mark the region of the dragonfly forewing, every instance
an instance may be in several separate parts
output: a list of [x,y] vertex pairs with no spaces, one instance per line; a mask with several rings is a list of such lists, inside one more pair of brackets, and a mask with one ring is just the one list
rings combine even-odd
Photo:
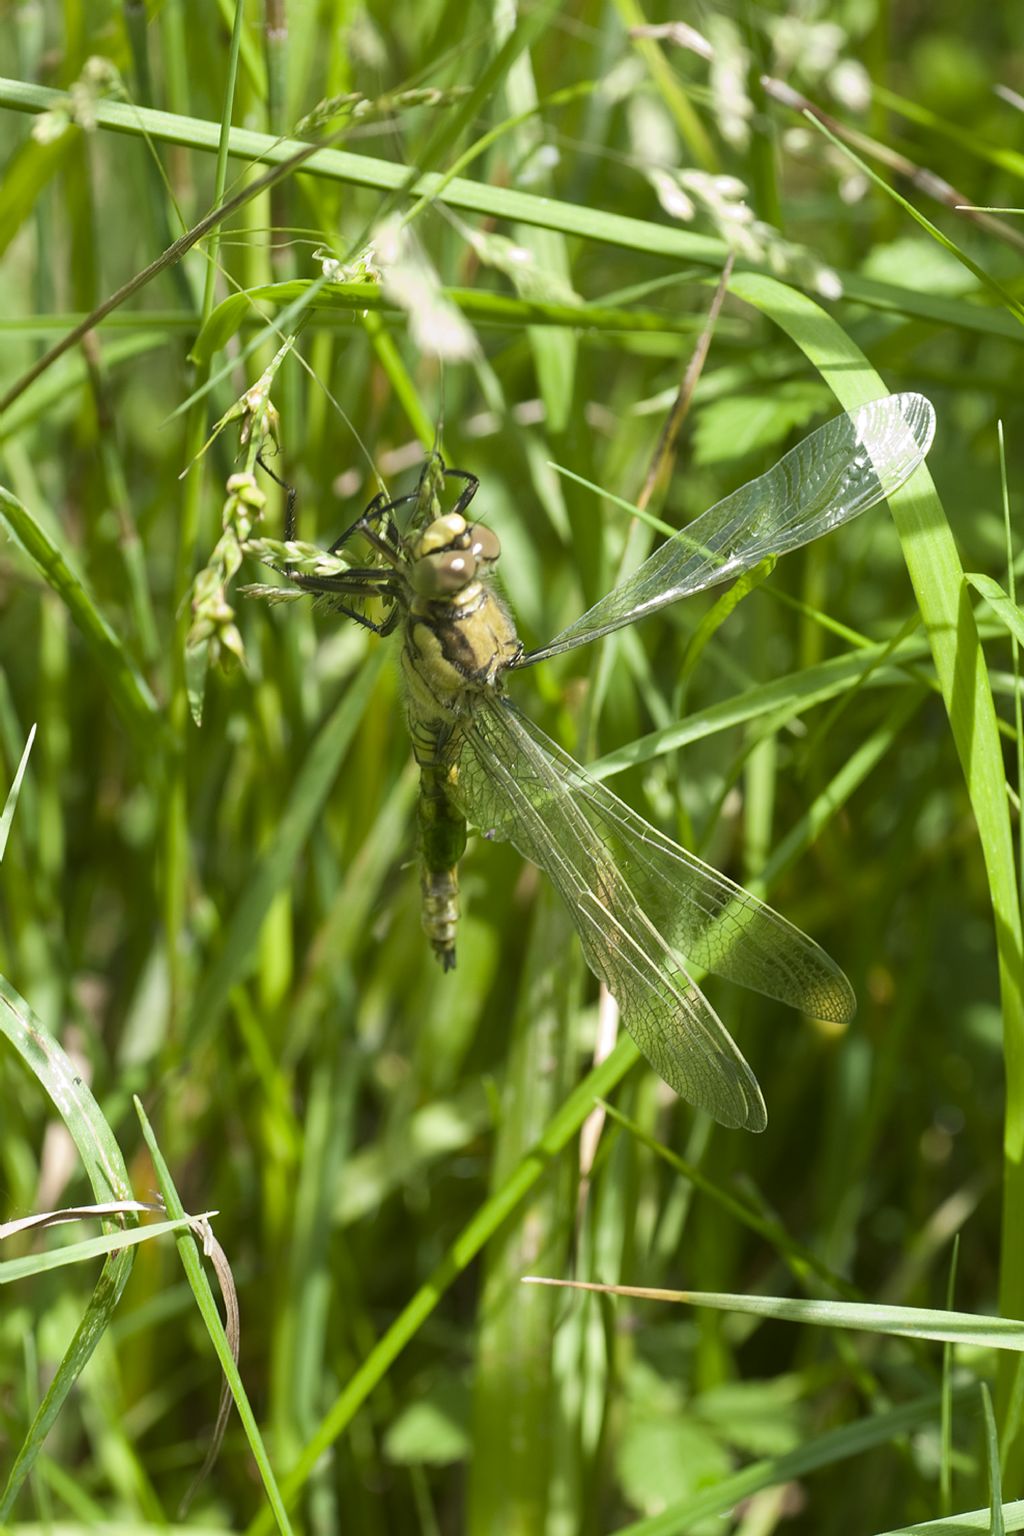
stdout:
[[728,1126],[761,1131],[768,1121],[756,1078],[721,1021],[639,901],[563,762],[549,751],[540,736],[499,695],[487,694],[476,699],[449,743],[451,794],[470,821],[484,832],[507,841],[544,870],[562,896],[577,928],[588,965],[619,1003],[623,1024],[656,1071],[683,1097]]
[[935,414],[930,402],[919,394],[907,393],[887,396],[834,419],[804,439],[767,472],[720,501],[660,547],[631,576],[546,645],[524,656],[521,666],[579,647],[680,599],[740,575],[771,554],[780,555],[804,545],[859,515],[899,488],[925,458],[935,433]]

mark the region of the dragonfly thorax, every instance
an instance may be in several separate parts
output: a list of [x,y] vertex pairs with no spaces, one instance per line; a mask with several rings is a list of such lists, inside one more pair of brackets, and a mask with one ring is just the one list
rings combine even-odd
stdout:
[[489,529],[478,524],[469,525],[461,515],[452,513],[435,520],[416,537],[408,552],[408,570],[409,582],[417,596],[433,601],[451,598],[461,593],[489,570],[501,555],[498,537]]
[[521,659],[522,649],[512,618],[488,577],[501,552],[498,538],[489,528],[467,523],[460,514],[451,513],[432,522],[406,544],[406,576],[408,587],[402,660],[407,686],[407,703],[416,751],[421,764],[431,751],[416,736],[444,731],[471,705],[472,695],[481,690],[500,688],[502,673]]

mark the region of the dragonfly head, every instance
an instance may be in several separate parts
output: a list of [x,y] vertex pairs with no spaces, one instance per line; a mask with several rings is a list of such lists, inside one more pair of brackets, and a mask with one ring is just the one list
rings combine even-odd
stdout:
[[461,515],[453,513],[437,519],[426,527],[413,542],[409,552],[409,579],[416,593],[426,599],[440,599],[457,594],[486,572],[500,557],[500,543],[493,531],[479,524],[468,525]]

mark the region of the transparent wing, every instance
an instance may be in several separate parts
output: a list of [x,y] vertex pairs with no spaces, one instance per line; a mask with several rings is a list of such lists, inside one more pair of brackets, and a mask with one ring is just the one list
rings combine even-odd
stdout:
[[488,834],[513,843],[521,853],[546,871],[564,901],[578,931],[588,965],[619,1002],[623,1024],[656,1071],[684,1098],[728,1126],[762,1131],[767,1122],[763,1100],[753,1074],[725,1028],[636,897],[629,872],[618,864],[623,836],[608,837],[608,827],[595,817],[591,803],[578,792],[584,770],[557,752],[502,699],[484,694],[454,732],[448,747],[449,784],[453,797],[469,821]]
[[726,497],[665,543],[629,578],[546,645],[524,656],[521,667],[587,643],[679,599],[740,575],[769,554],[781,554],[804,545],[863,512],[900,487],[926,456],[934,436],[935,418],[931,403],[920,394],[906,393],[886,397],[836,418],[803,440],[770,470]]
[[693,963],[819,1019],[847,1023],[856,1012],[856,999],[847,977],[818,944],[769,906],[651,826],[505,701],[504,708],[514,715],[519,735],[528,737],[535,751],[549,758],[563,788],[600,839],[648,919],[655,925],[664,940]]

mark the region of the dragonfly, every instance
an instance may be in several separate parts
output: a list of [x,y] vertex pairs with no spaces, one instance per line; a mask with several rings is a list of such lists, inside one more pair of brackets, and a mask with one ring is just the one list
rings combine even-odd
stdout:
[[[925,458],[935,434],[935,413],[927,398],[904,392],[874,401],[828,422],[788,451],[771,469],[721,500],[660,546],[636,571],[545,645],[527,652],[493,578],[501,546],[494,530],[466,516],[480,483],[474,475],[429,458],[417,493],[393,500],[378,496],[310,569],[280,552],[311,547],[265,541],[256,552],[291,583],[288,596],[311,595],[381,636],[399,629],[409,731],[420,776],[418,819],[423,928],[443,968],[454,968],[459,911],[458,868],[472,824],[488,838],[508,841],[548,875],[571,915],[589,968],[617,1001],[623,1025],[655,1071],[684,1099],[726,1126],[761,1132],[768,1124],[765,1103],[753,1071],[690,972],[697,966],[824,1021],[847,1022],[856,1010],[854,991],[841,969],[816,942],[768,905],[650,825],[542,732],[514,703],[505,689],[509,675],[599,639],[685,597],[733,579],[765,559],[796,549],[854,518],[898,489]],[[442,494],[453,481],[459,493],[450,511],[442,511]],[[364,559],[352,559],[356,539],[369,548]],[[285,595],[280,588],[253,588],[265,595]]]

